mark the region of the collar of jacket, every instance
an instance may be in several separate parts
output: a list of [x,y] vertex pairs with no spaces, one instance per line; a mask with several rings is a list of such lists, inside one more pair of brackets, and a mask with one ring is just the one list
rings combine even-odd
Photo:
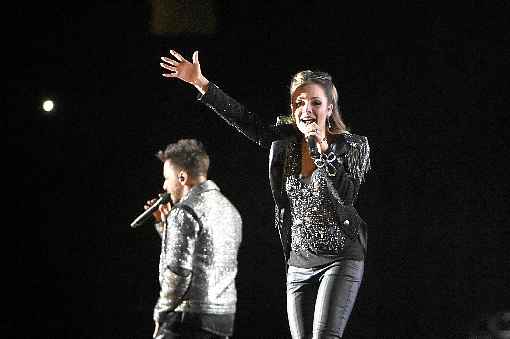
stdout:
[[191,190],[183,197],[179,203],[182,203],[193,198],[194,197],[203,193],[204,192],[212,190],[216,190],[220,191],[219,187],[211,180],[207,180],[191,188]]

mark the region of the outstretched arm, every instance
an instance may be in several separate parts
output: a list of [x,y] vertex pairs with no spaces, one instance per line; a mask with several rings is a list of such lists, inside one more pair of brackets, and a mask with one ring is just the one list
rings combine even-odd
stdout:
[[163,77],[170,78],[177,78],[192,85],[203,95],[208,89],[209,82],[202,73],[198,56],[198,51],[193,52],[192,62],[188,61],[180,54],[174,50],[170,50],[170,54],[174,57],[172,58],[165,56],[161,57],[162,62],[160,63],[161,67],[165,69],[165,73],[162,74]]
[[201,94],[198,98],[201,102],[213,110],[230,125],[238,131],[260,146],[269,147],[271,142],[279,137],[280,132],[273,125],[268,125],[255,114],[248,110],[241,104],[221,90],[219,87],[212,83],[202,74],[197,51],[193,52],[192,62],[188,61],[180,54],[174,50],[170,50],[171,57],[162,57],[160,65],[166,71],[162,75],[167,78],[176,78],[181,80],[194,86]]

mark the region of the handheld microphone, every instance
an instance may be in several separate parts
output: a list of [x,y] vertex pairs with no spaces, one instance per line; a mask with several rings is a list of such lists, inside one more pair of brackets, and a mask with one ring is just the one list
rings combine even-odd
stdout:
[[131,227],[134,228],[138,227],[145,223],[151,216],[159,207],[162,204],[169,202],[171,197],[169,193],[164,193],[152,206],[147,209],[141,214],[131,223]]
[[309,148],[310,153],[312,156],[313,157],[320,157],[320,152],[318,151],[317,144],[315,136],[311,135],[307,137],[307,141]]

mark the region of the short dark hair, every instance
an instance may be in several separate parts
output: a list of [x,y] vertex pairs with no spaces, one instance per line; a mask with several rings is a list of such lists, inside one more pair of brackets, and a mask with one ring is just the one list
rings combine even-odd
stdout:
[[169,160],[178,168],[187,172],[191,177],[207,176],[210,160],[209,162],[209,157],[205,150],[203,145],[200,141],[193,139],[182,139],[174,143],[168,145],[164,151],[162,150],[158,151],[156,155],[162,162]]

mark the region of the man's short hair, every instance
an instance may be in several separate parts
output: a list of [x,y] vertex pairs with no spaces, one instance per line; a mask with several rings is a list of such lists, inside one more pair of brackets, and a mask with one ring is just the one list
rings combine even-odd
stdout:
[[210,161],[202,143],[195,139],[182,139],[174,143],[168,145],[164,151],[161,150],[155,155],[163,162],[170,160],[174,166],[186,172],[193,177],[203,176],[207,176]]

